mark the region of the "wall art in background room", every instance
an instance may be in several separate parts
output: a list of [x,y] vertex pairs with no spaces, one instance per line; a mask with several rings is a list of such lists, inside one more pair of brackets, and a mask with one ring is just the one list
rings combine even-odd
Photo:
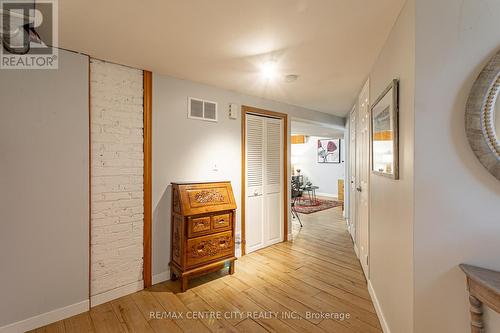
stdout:
[[377,174],[395,179],[398,179],[398,81],[394,79],[391,83],[376,100],[371,110],[372,114],[372,159],[373,157],[372,168],[373,172]]
[[340,139],[318,139],[318,163],[340,163]]

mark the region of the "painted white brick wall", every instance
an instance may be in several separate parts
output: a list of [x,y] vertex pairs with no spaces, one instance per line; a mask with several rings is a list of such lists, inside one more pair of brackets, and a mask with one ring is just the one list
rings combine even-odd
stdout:
[[91,295],[93,296],[142,280],[143,262],[143,92],[143,74],[141,70],[91,59],[90,70],[91,143]]

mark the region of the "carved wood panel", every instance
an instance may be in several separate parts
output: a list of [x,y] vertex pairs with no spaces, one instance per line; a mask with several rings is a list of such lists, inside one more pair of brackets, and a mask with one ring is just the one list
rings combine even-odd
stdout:
[[211,229],[211,220],[210,216],[206,216],[204,217],[189,219],[188,222],[188,229],[189,235],[187,236],[191,237],[206,233],[210,231]]
[[212,217],[213,225],[213,229],[221,229],[229,227],[231,224],[231,218],[229,213],[225,214],[217,215],[215,215]]
[[172,258],[176,263],[181,264],[182,242],[182,218],[178,216],[174,216],[173,220],[172,249]]
[[192,207],[198,207],[215,205],[230,204],[229,194],[226,187],[216,187],[218,188],[195,189],[186,191],[188,195],[191,208]]
[[232,238],[232,231],[224,232],[207,236],[200,237],[188,240],[187,251],[187,262],[188,266],[192,266],[225,256],[232,254],[233,241]]
[[173,207],[173,211],[177,213],[180,213],[180,201],[178,189],[175,187],[173,187],[172,190],[172,197]]

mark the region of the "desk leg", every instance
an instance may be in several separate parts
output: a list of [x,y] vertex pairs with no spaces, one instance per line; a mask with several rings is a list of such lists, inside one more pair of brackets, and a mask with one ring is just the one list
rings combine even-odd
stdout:
[[180,285],[181,292],[185,292],[187,290],[188,286],[188,278],[186,276],[182,276],[181,278]]
[[482,315],[483,315],[482,306],[482,302],[474,296],[473,295],[469,295],[470,308],[471,322],[471,333],[484,333],[484,325]]
[[229,274],[232,275],[234,274],[235,270],[235,261],[233,261],[235,260],[231,261],[229,270]]

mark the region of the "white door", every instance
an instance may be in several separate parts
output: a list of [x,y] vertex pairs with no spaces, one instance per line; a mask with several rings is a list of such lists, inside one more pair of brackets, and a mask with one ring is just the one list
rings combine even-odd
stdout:
[[360,261],[365,274],[368,279],[369,275],[369,176],[370,136],[370,120],[369,97],[369,82],[367,81],[359,97],[358,105],[356,153],[356,191],[357,213],[357,241]]
[[283,182],[283,120],[248,114],[246,118],[246,180],[245,227],[246,253],[249,253],[282,241],[284,237]]
[[356,209],[356,146],[356,137],[357,115],[357,110],[356,105],[350,113],[349,122],[349,187],[350,191],[349,192],[349,231],[353,240],[357,239],[356,238],[356,216],[357,218]]

